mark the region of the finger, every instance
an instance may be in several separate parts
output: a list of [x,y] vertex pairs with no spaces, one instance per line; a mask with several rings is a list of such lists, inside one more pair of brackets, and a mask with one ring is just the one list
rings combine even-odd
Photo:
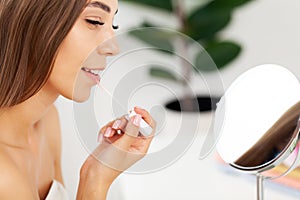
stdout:
[[119,129],[123,130],[126,127],[127,121],[125,118],[125,115],[121,117],[108,123],[103,127],[100,130],[98,134],[98,140],[101,140],[101,136],[99,135],[104,135],[106,137],[111,137],[117,132],[113,130],[117,130]]
[[139,134],[139,127],[142,116],[138,114],[134,116],[129,120],[129,121],[126,126],[125,130],[125,134],[118,140],[114,143],[122,149],[124,150],[128,150],[130,147],[135,141]]
[[112,127],[113,131],[114,130],[116,131],[114,132],[115,133],[110,135],[110,137],[115,136],[113,135],[115,134],[120,135],[124,134],[125,133],[125,129],[128,122],[126,118],[125,119],[125,115],[124,117],[119,119],[120,120],[116,120]]
[[122,122],[120,119],[118,119],[113,123],[112,128],[112,129],[116,129],[115,130],[119,129],[120,126]]
[[144,109],[139,107],[135,107],[134,109],[136,113],[141,114],[145,122],[149,124],[152,128],[153,129],[151,135],[150,135],[146,137],[144,138],[146,138],[151,142],[154,137],[156,126],[156,122],[152,117],[147,110]]
[[126,116],[122,116],[120,119],[121,123],[118,122],[117,124],[121,124],[118,127],[114,126],[113,126],[112,130],[114,130],[113,134],[110,134],[109,137],[105,137],[105,140],[109,142],[109,143],[113,143],[117,140],[125,133],[125,129],[128,122],[126,118],[124,117]]
[[114,130],[109,127],[108,127],[106,131],[107,132],[103,134],[101,133],[98,134],[97,142],[101,144],[102,143],[113,143],[111,142],[115,140],[110,138],[112,138],[116,135],[117,135],[115,130]]
[[107,128],[110,127],[112,127],[113,123],[114,125],[115,120],[112,121],[108,123],[100,129],[99,133],[104,134],[105,133]]
[[119,135],[123,135],[125,132],[126,127],[128,123],[127,119],[126,118],[122,118],[124,119],[121,119],[121,123],[119,127],[117,128],[119,129],[116,129],[117,134]]
[[155,121],[149,113],[149,112],[144,109],[139,107],[135,107],[134,110],[136,113],[141,115],[145,122],[146,122],[153,128],[157,127],[156,126],[156,122]]
[[119,119],[113,124],[112,128],[116,130],[120,130],[125,131],[126,126],[128,122],[125,116],[125,115],[123,116]]
[[104,137],[109,138],[113,136],[116,132],[115,130],[110,127],[107,127],[107,128],[104,134]]
[[115,134],[111,137],[109,138],[105,138],[104,136],[104,141],[110,144],[112,144],[116,141],[122,137],[123,136],[119,134]]

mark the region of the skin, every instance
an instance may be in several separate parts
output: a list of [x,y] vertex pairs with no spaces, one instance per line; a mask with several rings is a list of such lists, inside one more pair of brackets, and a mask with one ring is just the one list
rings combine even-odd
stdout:
[[[113,23],[113,18],[118,8],[118,0],[101,0],[101,2],[110,7],[110,12],[105,11],[101,8],[95,7],[87,7],[78,18],[72,29],[61,45],[54,63],[54,68],[44,87],[36,94],[26,101],[13,107],[5,109],[0,109],[0,125],[1,129],[0,140],[0,171],[6,173],[1,173],[0,186],[0,199],[14,199],[31,200],[44,199],[47,195],[53,179],[63,183],[60,164],[61,150],[61,139],[58,115],[56,109],[53,104],[59,95],[78,102],[87,101],[91,89],[96,83],[87,77],[81,69],[83,62],[94,49],[100,44],[97,50],[102,68],[105,68],[106,57],[118,54],[118,46],[113,39],[103,42],[114,36]],[[110,122],[99,131],[101,143],[87,159],[81,168],[77,199],[106,199],[108,189],[117,176],[145,155],[149,147],[153,137],[145,138],[138,136],[138,123],[141,117],[155,130],[156,123],[145,109],[134,108],[138,116],[128,121],[121,117]],[[105,25],[92,25],[85,20],[101,20]],[[107,166],[98,161],[100,159],[107,159],[104,161],[117,163],[113,166]],[[116,120],[120,120],[119,126],[112,128]],[[122,135],[115,134],[118,129],[122,130]],[[110,135],[103,136],[107,131]],[[109,133],[108,128],[114,130]]]

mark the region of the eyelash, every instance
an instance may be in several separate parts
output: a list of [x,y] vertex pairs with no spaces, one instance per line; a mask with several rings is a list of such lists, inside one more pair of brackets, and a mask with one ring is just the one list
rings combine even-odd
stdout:
[[[86,22],[88,22],[90,24],[94,25],[103,26],[105,23],[93,20],[87,19],[86,18]],[[118,25],[114,25],[111,27],[115,30],[119,29],[119,26]]]

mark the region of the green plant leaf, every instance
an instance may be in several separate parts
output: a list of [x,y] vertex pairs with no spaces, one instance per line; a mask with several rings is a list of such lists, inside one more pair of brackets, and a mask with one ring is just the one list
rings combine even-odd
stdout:
[[157,48],[157,50],[159,50],[165,53],[172,54],[174,53],[174,48],[172,43],[172,39],[174,35],[166,30],[161,29],[157,28],[146,27],[146,25],[149,26],[151,25],[149,23],[145,23],[138,29],[136,29],[129,32],[130,35],[146,43],[147,44]]
[[225,0],[227,1],[221,0],[215,0],[211,3],[214,4],[221,9],[233,9],[239,6],[241,6],[250,2],[254,0]]
[[166,69],[161,69],[163,68],[159,66],[155,66],[150,69],[150,75],[154,77],[161,78],[173,81],[177,81],[176,82],[179,80],[177,78],[173,73]]
[[148,6],[153,7],[158,9],[162,9],[166,11],[173,11],[172,0],[121,0],[125,2],[129,2],[139,4],[144,6]]
[[227,9],[221,9],[218,7],[212,2],[194,11],[187,19],[187,25],[185,31],[184,29],[184,33],[188,35],[197,41],[208,37],[212,37],[228,25],[231,19],[231,10]]
[[[198,54],[196,58],[195,65],[197,71],[212,71],[218,69],[220,69],[224,67],[237,57],[240,53],[241,51],[241,47],[237,44],[233,42],[227,41],[223,42],[216,42],[210,45],[206,48],[207,53],[203,51]],[[211,59],[206,55],[208,54],[211,58]],[[214,63],[211,63],[213,59]]]

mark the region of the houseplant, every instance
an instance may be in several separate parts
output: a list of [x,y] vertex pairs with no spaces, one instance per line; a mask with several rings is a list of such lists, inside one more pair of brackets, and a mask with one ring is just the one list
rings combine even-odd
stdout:
[[[191,80],[193,73],[208,73],[213,71],[222,69],[239,56],[242,50],[241,45],[233,41],[223,40],[220,36],[221,31],[230,23],[234,10],[239,7],[251,1],[252,0],[219,0],[209,1],[189,11],[185,7],[185,0],[123,0],[123,1],[148,7],[151,9],[157,9],[175,18],[178,24],[177,31],[183,34],[197,42],[206,50],[197,52],[193,59],[192,65],[184,61],[180,62],[182,69],[182,77],[179,77],[171,71],[160,66],[153,66],[149,73],[153,76],[166,79],[187,86]],[[190,45],[188,41],[182,39],[180,47],[174,45],[174,35],[171,33],[162,29],[155,30],[155,33],[146,34],[139,28],[134,31],[130,31],[130,35],[158,49],[162,49],[162,54],[176,54],[176,52],[187,52],[188,46]],[[182,111],[208,111],[215,108],[215,104],[218,100],[218,97],[206,96],[198,96],[196,100],[198,105],[193,105],[194,99],[188,92],[184,92],[182,99],[167,103],[166,107],[173,110]],[[136,28],[160,27],[162,25],[148,21],[145,21]],[[215,64],[208,64],[206,57],[208,54]],[[199,2],[202,0],[194,0]]]

